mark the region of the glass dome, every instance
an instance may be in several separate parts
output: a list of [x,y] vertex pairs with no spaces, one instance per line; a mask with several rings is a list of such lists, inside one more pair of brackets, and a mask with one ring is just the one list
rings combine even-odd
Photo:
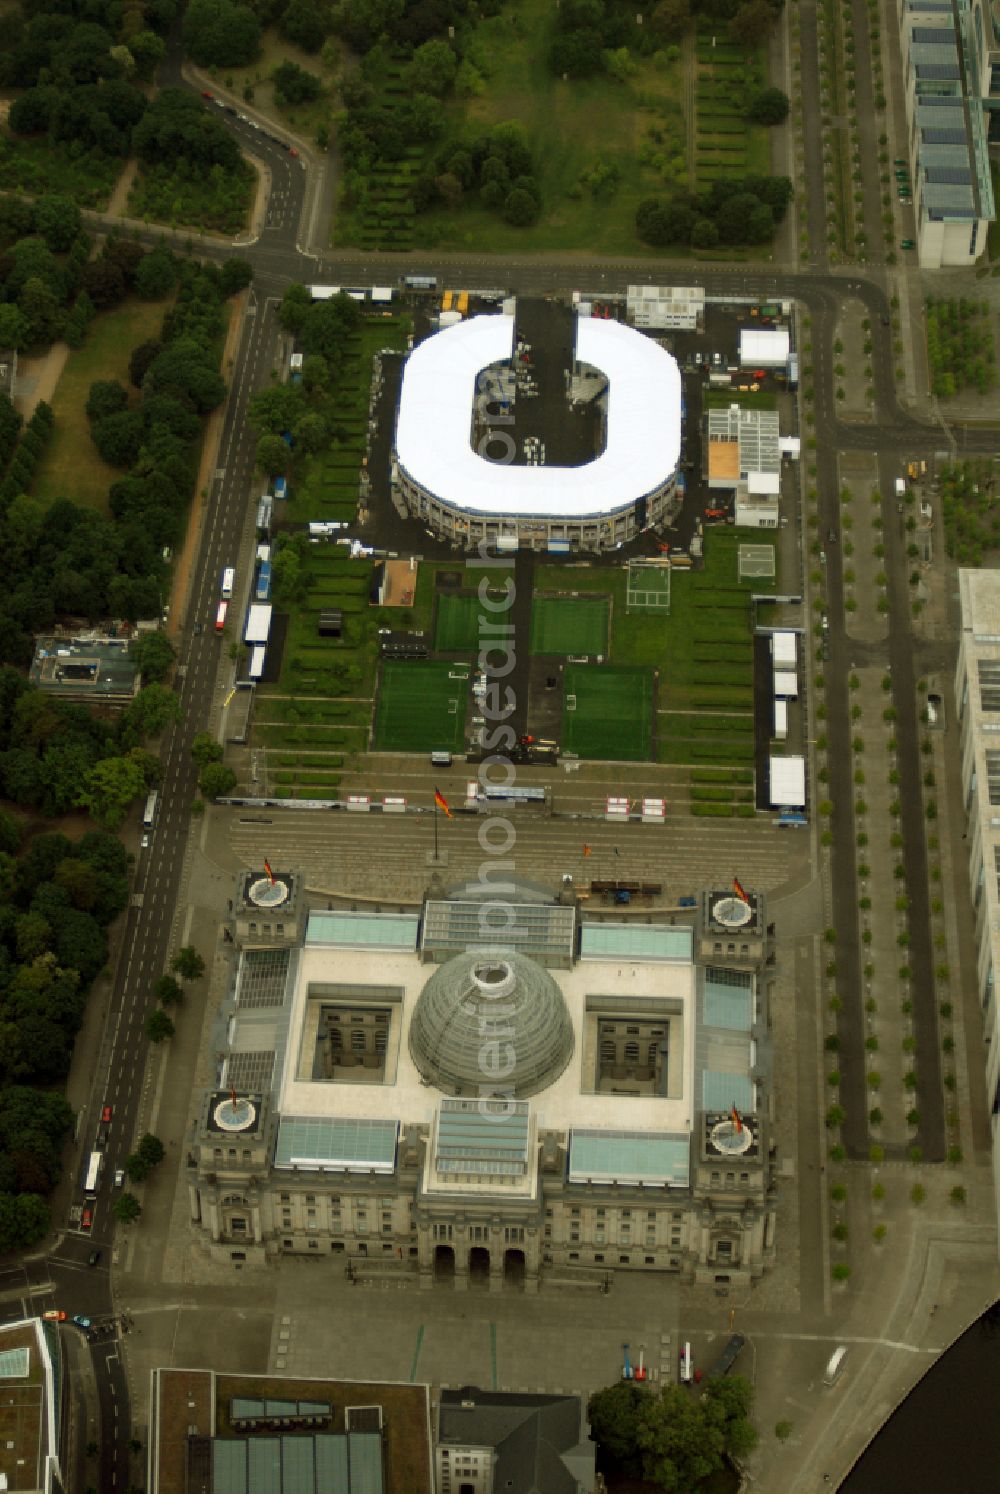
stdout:
[[409,1027],[409,1049],[415,1065],[426,1080],[446,1094],[470,1096],[499,1089],[524,1099],[550,1086],[570,1062],[574,1045],[572,1025],[563,995],[549,972],[527,956],[507,950],[494,956],[479,949],[458,955],[439,967],[427,981],[419,997]]

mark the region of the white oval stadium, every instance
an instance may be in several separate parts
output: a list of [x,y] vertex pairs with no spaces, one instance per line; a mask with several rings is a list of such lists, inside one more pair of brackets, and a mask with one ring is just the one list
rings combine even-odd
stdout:
[[[403,370],[395,439],[392,483],[410,511],[437,535],[470,550],[485,542],[500,549],[608,550],[670,517],[675,509],[682,426],[681,377],[675,359],[654,340],[612,319],[576,318],[573,380],[592,370],[587,397],[600,410],[604,443],[599,455],[579,466],[511,464],[512,438],[489,431],[477,441],[481,450],[506,443],[507,462],[489,460],[472,444],[484,426],[482,403],[496,398],[496,380],[484,396],[484,370],[513,365],[515,317],[505,314],[476,316],[434,334],[414,347]],[[498,421],[501,427],[515,423],[509,414]]]

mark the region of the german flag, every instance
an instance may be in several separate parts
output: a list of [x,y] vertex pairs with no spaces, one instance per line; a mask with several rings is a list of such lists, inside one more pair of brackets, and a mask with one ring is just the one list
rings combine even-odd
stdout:
[[739,1112],[733,1103],[730,1113],[734,1128],[737,1134],[741,1134],[743,1129],[743,1124]]
[[264,861],[264,869],[273,887],[275,884],[275,878],[269,862],[266,858]]
[[592,847],[588,844],[583,844],[583,856],[586,857],[590,856],[592,853]]
[[732,889],[735,896],[749,906],[749,898],[738,878],[733,877]]
[[448,819],[452,818],[452,814],[448,802],[440,791],[435,786],[434,793],[434,800],[435,806],[443,812]]

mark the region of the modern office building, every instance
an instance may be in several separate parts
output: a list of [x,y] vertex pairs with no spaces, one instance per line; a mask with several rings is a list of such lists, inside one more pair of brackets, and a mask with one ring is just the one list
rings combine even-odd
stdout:
[[[499,550],[605,551],[670,518],[676,508],[682,410],[680,369],[673,357],[653,339],[615,320],[581,315],[573,319],[571,352],[553,378],[559,387],[539,392],[511,313],[474,316],[431,335],[413,349],[403,370],[392,464],[392,486],[403,504],[434,534],[470,551],[484,544]],[[526,434],[536,416],[539,433],[547,426],[566,427],[584,407],[593,418],[594,448],[559,460],[543,434]]]
[[973,265],[985,251],[989,224],[996,218],[988,152],[989,113],[1000,101],[994,96],[994,56],[997,51],[996,2],[961,0],[898,0],[904,95],[908,131],[907,152],[910,167],[917,250],[922,269]]
[[287,1376],[278,1372],[263,1376],[217,1372],[204,1368],[154,1367],[150,1377],[146,1488],[153,1494],[183,1490],[219,1494],[429,1494],[433,1488],[429,1386],[421,1384],[361,1383]]
[[[547,1273],[670,1270],[689,1281],[728,1286],[753,1282],[775,1257],[775,1201],[770,1136],[769,946],[762,897],[707,892],[692,924],[663,917],[640,923],[586,917],[565,888],[556,896],[530,884],[505,883],[501,901],[480,883],[430,897],[413,913],[311,911],[301,922],[301,877],[277,871],[274,880],[246,872],[235,901],[233,982],[218,1018],[216,1075],[188,1139],[191,1221],[213,1255],[260,1264],[285,1253],[324,1256],[338,1270],[413,1274],[423,1287],[537,1290]],[[269,907],[252,919],[247,909],[259,896]],[[276,905],[284,889],[289,915]]]
[[967,829],[968,863],[977,938],[977,976],[983,1017],[987,1070],[987,1097],[991,1118],[995,1193],[1000,1201],[1000,1022],[995,977],[1000,965],[1000,571],[963,569],[959,571],[961,630],[955,688],[960,728],[962,789],[968,817]]
[[3,1434],[0,1438],[0,1490],[28,1491],[32,1494],[61,1494],[67,1485],[60,1463],[66,1429],[66,1366],[62,1357],[58,1325],[37,1317],[4,1323],[0,1330],[0,1402],[2,1406]]

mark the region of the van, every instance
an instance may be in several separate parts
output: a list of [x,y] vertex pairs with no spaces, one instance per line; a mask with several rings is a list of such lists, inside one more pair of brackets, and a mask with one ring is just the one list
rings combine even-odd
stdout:
[[724,1377],[731,1371],[745,1343],[744,1335],[736,1333],[730,1336],[719,1356],[707,1373],[707,1379],[716,1379]]
[[432,751],[430,757],[431,764],[436,767],[444,767],[451,768],[453,760],[451,753],[446,751]]
[[842,1371],[848,1350],[847,1346],[841,1345],[836,1348],[827,1365],[824,1375],[824,1385],[831,1386],[836,1382]]

